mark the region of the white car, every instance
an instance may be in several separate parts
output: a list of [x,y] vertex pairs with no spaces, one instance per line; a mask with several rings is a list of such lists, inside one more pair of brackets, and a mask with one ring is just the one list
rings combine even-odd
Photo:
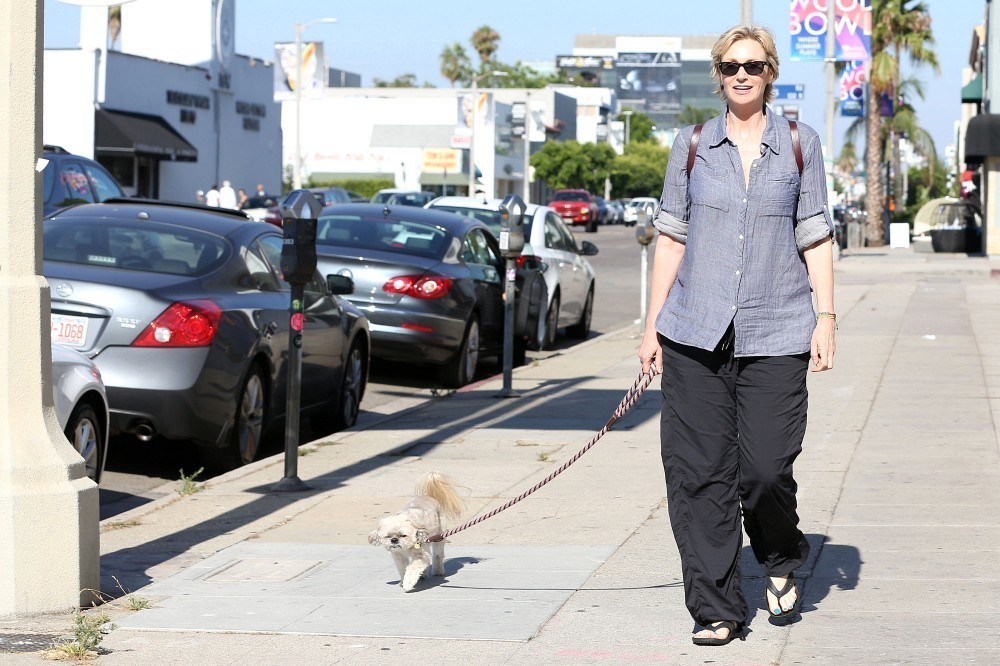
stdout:
[[[579,244],[560,216],[550,207],[528,203],[524,222],[525,244],[522,257],[534,256],[546,265],[544,274],[548,292],[548,308],[544,323],[544,331],[540,331],[539,338],[542,349],[550,349],[554,344],[558,327],[565,327],[568,336],[580,339],[586,338],[590,330],[594,302],[595,272],[587,257],[598,254],[598,247],[587,240]],[[466,197],[438,197],[424,207],[452,212],[478,219],[488,224],[495,235],[499,236],[501,200]]]
[[625,211],[625,224],[628,226],[634,226],[638,220],[638,213],[640,208],[645,208],[648,213],[648,224],[652,224],[652,216],[655,212],[659,204],[659,199],[651,197],[637,197],[630,200],[626,206]]
[[90,358],[73,349],[57,344],[51,344],[52,384],[54,404],[59,424],[69,441],[85,461],[88,476],[98,484],[104,471],[108,450],[108,435],[109,413],[105,389],[100,372]]

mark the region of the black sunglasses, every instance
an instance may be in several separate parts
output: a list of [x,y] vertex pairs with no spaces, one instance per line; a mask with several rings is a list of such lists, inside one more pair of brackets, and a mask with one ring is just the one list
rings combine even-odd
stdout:
[[762,74],[768,63],[763,61],[749,61],[741,63],[729,61],[719,62],[719,69],[722,74],[726,76],[732,76],[736,75],[741,67],[742,67],[749,76],[758,76]]

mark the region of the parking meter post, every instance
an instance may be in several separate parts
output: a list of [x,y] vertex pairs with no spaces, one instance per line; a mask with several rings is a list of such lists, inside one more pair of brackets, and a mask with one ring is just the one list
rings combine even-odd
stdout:
[[636,238],[641,247],[640,274],[640,318],[636,323],[645,326],[647,314],[648,292],[647,280],[648,276],[648,246],[653,240],[655,234],[652,222],[654,211],[651,206],[640,206],[637,212],[637,221],[635,229]]
[[499,241],[501,255],[506,259],[504,277],[505,290],[504,299],[503,379],[503,388],[497,397],[504,398],[519,396],[512,388],[512,378],[514,338],[515,288],[517,266],[516,259],[521,256],[525,242],[523,227],[526,205],[520,196],[511,194],[502,201],[499,208],[501,216],[500,236]]
[[287,370],[287,385],[284,476],[272,489],[277,492],[290,492],[306,490],[311,488],[299,478],[297,472],[300,412],[300,397],[304,319],[304,303],[305,285],[315,278],[317,265],[316,248],[316,232],[318,216],[323,206],[309,191],[299,189],[288,194],[280,205],[283,224],[283,241],[281,255],[281,269],[284,280],[291,286]]

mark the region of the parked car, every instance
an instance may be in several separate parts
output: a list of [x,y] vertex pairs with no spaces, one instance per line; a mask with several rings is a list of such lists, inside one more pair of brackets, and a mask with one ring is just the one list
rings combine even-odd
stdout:
[[[59,344],[51,344],[52,371],[51,375],[54,405],[59,424],[70,443],[83,458],[89,478],[98,484],[103,474],[108,453],[109,412],[105,389],[99,369],[91,359],[77,351]],[[59,334],[53,326],[53,335]]]
[[422,207],[436,196],[433,192],[425,191],[415,191],[390,188],[378,191],[371,199],[371,203],[377,203],[393,205],[406,205]]
[[569,224],[576,225],[584,225],[587,232],[596,232],[598,224],[598,210],[597,205],[588,191],[581,189],[562,189],[556,191],[548,205]]
[[[542,333],[539,338],[542,349],[549,349],[554,346],[558,328],[565,327],[568,336],[581,339],[588,335],[592,317],[596,274],[587,257],[598,254],[597,246],[586,240],[580,247],[560,216],[547,206],[528,204],[524,218],[525,246],[519,261],[522,265],[535,258],[545,266],[544,273],[548,295]],[[489,226],[494,235],[499,235],[500,223],[500,199],[487,200],[469,197],[440,197],[429,203],[426,207],[460,214],[483,222]]]
[[269,196],[256,196],[248,198],[240,207],[240,210],[247,216],[254,221],[267,222],[281,228],[283,223],[280,211],[279,202],[276,198]]
[[43,156],[48,163],[42,171],[43,179],[43,215],[48,215],[58,209],[75,204],[101,202],[110,198],[125,197],[124,191],[115,178],[102,166],[93,160],[80,156],[71,154],[60,146],[44,145]]
[[[349,298],[371,320],[372,356],[380,360],[436,366],[442,384],[457,388],[473,380],[481,357],[502,354],[504,322],[503,293],[504,262],[496,239],[485,224],[450,213],[406,206],[388,208],[381,204],[350,204],[324,208],[317,223],[317,259],[323,274],[342,274],[354,278],[357,288]],[[524,358],[527,332],[538,330],[529,322],[515,336],[515,365]],[[540,317],[544,297],[534,304]]]
[[651,215],[655,212],[659,203],[659,199],[652,197],[634,197],[628,203],[626,209],[626,226],[633,226],[638,223],[639,215],[639,209],[642,208],[647,211],[647,223],[651,223],[652,219]]
[[[111,434],[130,433],[147,442],[155,437],[195,442],[210,465],[222,469],[254,461],[264,432],[280,423],[285,413],[290,291],[280,272],[281,233],[271,225],[248,223],[242,212],[126,199],[67,208],[45,219],[43,231],[44,274],[50,284],[54,342],[71,346],[95,360],[107,387]],[[322,279],[318,273],[305,289],[301,410],[321,430],[342,429],[355,423],[367,381],[370,341],[367,319],[342,296],[354,287],[343,275]]]
[[325,188],[309,188],[309,190],[319,201],[324,206],[340,203],[348,203],[352,202],[351,194],[348,190],[338,187],[327,187]]
[[617,198],[608,202],[609,207],[612,212],[612,217],[611,224],[624,224],[624,211],[625,207],[623,202]]
[[593,199],[597,207],[597,222],[601,225],[609,225],[613,223],[614,213],[607,200],[600,196],[594,195]]

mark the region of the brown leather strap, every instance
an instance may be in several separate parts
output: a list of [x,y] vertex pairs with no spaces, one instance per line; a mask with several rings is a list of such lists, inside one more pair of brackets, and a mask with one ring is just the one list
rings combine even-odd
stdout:
[[796,121],[789,121],[793,149],[799,174],[802,174],[804,163],[800,143],[799,134]]
[[693,168],[701,132],[702,130],[703,124],[697,124],[694,129],[691,139],[687,161],[687,172],[689,176]]

